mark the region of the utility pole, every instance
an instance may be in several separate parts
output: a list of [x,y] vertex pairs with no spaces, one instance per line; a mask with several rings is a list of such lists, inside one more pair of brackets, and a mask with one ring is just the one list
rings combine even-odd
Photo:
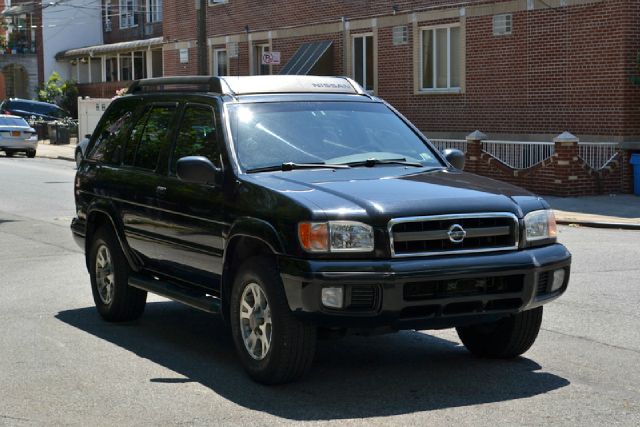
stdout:
[[198,54],[197,71],[198,75],[208,75],[208,58],[206,22],[207,0],[196,0],[197,16],[197,56]]

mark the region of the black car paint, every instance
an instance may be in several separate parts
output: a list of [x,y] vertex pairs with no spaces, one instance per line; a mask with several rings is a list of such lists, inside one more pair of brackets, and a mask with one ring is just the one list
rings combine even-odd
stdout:
[[[539,248],[524,248],[506,253],[393,260],[391,256],[387,224],[392,218],[456,213],[509,212],[521,219],[529,212],[550,207],[543,200],[515,186],[446,167],[435,169],[393,165],[339,169],[298,170],[245,174],[235,161],[232,142],[223,119],[225,102],[276,102],[305,99],[299,95],[270,96],[219,97],[189,93],[138,95],[140,105],[156,102],[177,102],[180,106],[179,114],[186,103],[210,104],[215,108],[222,165],[220,184],[212,185],[185,183],[168,171],[173,142],[165,146],[155,171],[141,171],[115,164],[103,164],[87,158],[79,167],[76,178],[76,202],[79,216],[72,221],[72,231],[82,247],[94,213],[108,214],[133,269],[225,298],[221,284],[228,256],[225,250],[238,237],[250,237],[267,246],[278,261],[290,307],[295,314],[310,316],[315,322],[344,326],[443,327],[461,322],[462,318],[399,320],[398,314],[404,305],[398,295],[406,278],[465,277],[490,274],[521,274],[526,277],[522,305],[514,309],[478,316],[483,319],[536,306],[533,285],[538,273],[544,270],[569,267],[571,256],[561,244],[554,244]],[[324,221],[333,219],[362,221],[374,227],[375,249],[373,253],[309,254],[298,243],[297,226],[300,221]],[[323,308],[319,302],[320,288],[327,283],[364,283],[379,285],[389,299],[374,313],[355,313],[339,313]],[[348,101],[380,102],[374,98],[349,95],[318,95],[319,98]],[[90,153],[96,138],[94,133],[87,149]],[[558,297],[566,289],[566,285],[548,300]],[[133,122],[143,108],[137,108]]]

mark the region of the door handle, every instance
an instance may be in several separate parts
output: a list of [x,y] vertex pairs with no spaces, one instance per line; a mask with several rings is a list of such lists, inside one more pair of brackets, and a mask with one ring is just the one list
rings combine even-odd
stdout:
[[167,191],[167,188],[163,186],[157,186],[156,189],[156,195],[161,197],[165,195]]

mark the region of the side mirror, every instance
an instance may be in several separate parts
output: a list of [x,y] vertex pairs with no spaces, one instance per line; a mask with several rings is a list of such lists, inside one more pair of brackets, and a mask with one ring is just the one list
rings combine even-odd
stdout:
[[214,166],[210,160],[202,156],[189,156],[181,158],[177,161],[176,170],[178,178],[183,181],[208,185],[214,185],[220,183],[220,170]]
[[455,169],[463,170],[465,165],[465,154],[461,151],[457,149],[453,149],[449,148],[442,151],[445,158]]

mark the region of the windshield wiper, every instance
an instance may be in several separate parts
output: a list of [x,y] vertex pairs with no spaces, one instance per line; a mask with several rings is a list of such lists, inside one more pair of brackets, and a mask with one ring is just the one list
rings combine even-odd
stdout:
[[303,163],[285,162],[280,165],[276,165],[256,168],[246,170],[246,173],[268,172],[271,171],[289,171],[297,169],[315,169],[319,168],[330,169],[346,169],[352,167],[347,164],[337,164],[315,163]]
[[354,167],[362,166],[369,167],[373,167],[377,165],[394,164],[407,166],[418,167],[424,167],[424,165],[418,162],[412,162],[408,161],[404,158],[390,159],[381,159],[372,158],[362,161],[357,161],[345,163],[347,165]]

